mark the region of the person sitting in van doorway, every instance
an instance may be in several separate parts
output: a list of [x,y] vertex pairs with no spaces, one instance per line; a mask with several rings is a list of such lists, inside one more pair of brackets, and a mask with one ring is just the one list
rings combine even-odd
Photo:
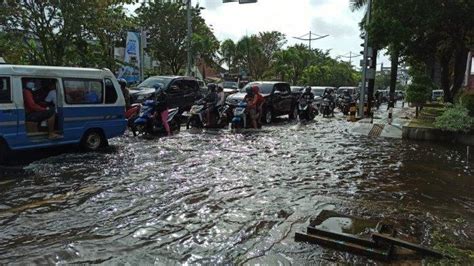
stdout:
[[23,95],[24,103],[26,118],[26,122],[33,122],[37,125],[43,121],[47,120],[48,131],[48,135],[49,139],[55,139],[62,138],[62,136],[57,134],[54,132],[55,120],[55,112],[53,108],[49,108],[42,106],[38,104],[34,101],[33,93],[36,89],[35,83],[31,81],[26,83],[26,88],[23,89]]
[[126,110],[130,109],[131,105],[131,101],[130,97],[129,90],[127,87],[127,81],[124,79],[122,78],[118,80],[118,82],[120,85],[121,90],[125,99],[125,102]]
[[47,89],[48,89],[48,93],[45,99],[44,100],[48,106],[51,106],[55,108],[57,107],[57,95],[56,86],[55,82],[51,82],[50,84],[49,82]]

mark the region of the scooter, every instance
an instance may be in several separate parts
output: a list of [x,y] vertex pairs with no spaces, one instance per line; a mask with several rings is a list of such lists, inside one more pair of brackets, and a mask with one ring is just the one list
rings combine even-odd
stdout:
[[233,118],[231,122],[231,128],[234,129],[243,129],[247,128],[248,123],[247,122],[247,111],[246,113],[247,104],[245,101],[241,101],[234,109],[233,116]]
[[[207,111],[209,110],[210,106],[206,104],[203,100],[198,100],[191,108],[189,112],[190,116],[186,125],[186,128],[189,129],[190,127],[197,128],[203,128],[206,121]],[[207,127],[216,128],[223,128],[228,124],[227,120],[227,116],[228,106],[220,106],[217,111],[217,119],[215,116],[216,114],[212,114],[213,118],[215,118],[211,120],[217,120],[212,125]]]
[[[156,135],[167,134],[158,113],[156,116],[156,100],[146,100],[140,108],[140,112],[138,116],[133,122],[131,126],[131,130],[134,136],[141,135]],[[169,110],[168,118],[168,122],[171,131],[179,131],[180,127],[179,115],[179,108],[174,108]]]
[[331,104],[332,105],[330,100],[326,98],[324,98],[321,104],[321,112],[323,116],[323,117],[327,117],[331,116],[333,112]]
[[298,110],[298,118],[300,122],[308,122],[313,120],[318,113],[317,109],[312,108],[311,104],[310,103],[308,104],[307,100],[303,99],[300,99],[297,106]]
[[348,97],[344,97],[342,100],[340,110],[341,108],[341,110],[343,114],[344,115],[348,115],[352,101]]
[[186,124],[186,129],[189,129],[190,127],[197,128],[203,128],[204,126],[204,120],[205,114],[207,110],[205,103],[203,100],[199,100],[192,106],[189,112],[189,116],[190,115]]
[[141,105],[142,104],[133,104],[125,113],[125,117],[127,120],[128,127],[130,130],[134,122],[138,117],[140,113]]

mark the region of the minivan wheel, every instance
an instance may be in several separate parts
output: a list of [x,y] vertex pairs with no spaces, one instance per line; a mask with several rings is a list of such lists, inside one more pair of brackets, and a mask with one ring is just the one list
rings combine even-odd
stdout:
[[273,115],[271,110],[267,110],[267,112],[265,114],[265,122],[266,124],[270,124],[271,123],[273,119]]
[[101,132],[94,130],[86,132],[86,133],[83,137],[82,141],[81,142],[81,148],[86,151],[96,151],[105,146],[107,146],[107,142],[105,138]]

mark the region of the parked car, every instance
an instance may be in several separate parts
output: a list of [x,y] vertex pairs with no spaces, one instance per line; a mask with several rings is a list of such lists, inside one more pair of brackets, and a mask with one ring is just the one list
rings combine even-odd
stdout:
[[315,87],[310,87],[312,88],[311,90],[315,97],[314,98],[314,105],[318,108],[319,108],[321,104],[323,99],[322,98],[324,94],[324,93],[328,88],[329,87],[313,86]]
[[444,91],[442,90],[433,90],[432,93],[432,98],[431,96],[432,100],[431,98],[432,101],[437,101],[443,98],[444,96]]
[[291,92],[295,97],[299,98],[303,92],[304,88],[305,87],[299,86],[291,86],[290,89],[291,87]]
[[273,81],[258,81],[256,82],[252,82],[248,84],[237,93],[229,96],[226,100],[226,104],[229,105],[229,113],[232,114],[234,109],[245,97],[247,89],[255,85],[259,86],[261,94],[265,97],[265,103],[263,107],[263,114],[262,118],[264,123],[270,123],[276,117],[284,115],[289,115],[291,119],[297,119],[297,110],[296,105],[297,99],[291,92],[290,86],[287,82]]
[[359,88],[357,87],[339,87],[336,93],[337,97],[341,96],[345,90],[349,91],[349,93],[352,97],[353,99],[358,98],[359,90]]
[[178,107],[182,111],[189,110],[196,100],[200,98],[200,87],[198,82],[194,77],[174,76],[155,76],[147,79],[141,83],[134,89],[129,92],[133,103],[141,103],[145,100],[154,95],[155,91],[155,86],[158,85],[167,93],[169,105],[170,108],[174,108]]
[[225,81],[221,84],[219,84],[223,87],[226,97],[230,95],[238,92],[239,90],[239,83],[237,82],[229,81]]
[[[21,150],[50,147],[68,144],[78,144],[85,150],[96,150],[108,144],[108,139],[122,135],[126,129],[127,123],[125,116],[125,100],[119,85],[113,73],[106,69],[75,68],[67,67],[8,65],[0,65],[0,161],[7,156],[10,150]],[[43,102],[46,96],[51,97],[53,104],[43,111],[32,111],[28,116],[25,112],[23,89],[30,86],[32,96],[35,102]],[[58,134],[54,140],[48,134],[47,119],[50,118],[39,113],[55,110],[55,130]]]

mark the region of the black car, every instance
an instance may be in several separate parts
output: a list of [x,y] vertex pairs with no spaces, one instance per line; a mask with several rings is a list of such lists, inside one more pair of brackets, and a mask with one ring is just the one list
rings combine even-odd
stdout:
[[141,83],[135,88],[129,91],[132,103],[140,103],[154,95],[155,91],[155,86],[158,85],[166,91],[168,98],[169,107],[174,108],[178,107],[182,110],[188,110],[200,96],[200,87],[198,82],[194,77],[174,76],[152,76]]
[[290,85],[285,82],[256,81],[248,84],[237,93],[230,95],[226,100],[226,104],[230,106],[229,110],[233,110],[235,106],[237,106],[240,101],[244,100],[247,89],[255,85],[256,85],[260,88],[260,92],[265,99],[265,102],[263,108],[263,114],[262,118],[264,123],[271,123],[273,118],[284,115],[289,115],[290,119],[295,119],[297,115],[296,103],[297,99],[291,92]]

